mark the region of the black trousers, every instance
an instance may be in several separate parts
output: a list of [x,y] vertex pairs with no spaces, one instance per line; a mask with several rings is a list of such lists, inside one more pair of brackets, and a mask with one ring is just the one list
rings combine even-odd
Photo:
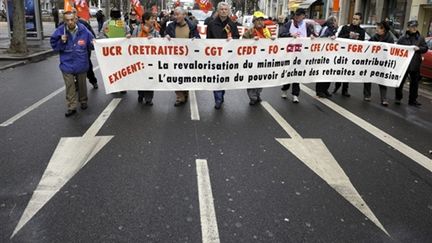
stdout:
[[410,79],[409,96],[409,103],[415,102],[417,100],[419,83],[421,79],[420,72],[419,70],[415,71],[407,71],[400,85],[395,91],[395,99],[400,101],[403,97],[403,87],[405,83],[407,77],[409,74]]
[[331,83],[329,82],[320,82],[316,83],[316,93],[327,93]]
[[349,83],[345,82],[341,83],[342,82],[336,82],[335,85],[334,92],[338,92],[337,91],[342,85],[342,93],[348,93],[348,91]]
[[[300,87],[299,83],[293,83],[292,94],[292,95],[299,96],[300,92]],[[290,88],[290,84],[286,84],[282,86],[281,90],[284,91],[288,90]]]
[[93,84],[97,83],[97,80],[94,73],[93,69],[93,65],[91,61],[91,51],[88,51],[89,68],[87,72],[87,77],[90,83]]

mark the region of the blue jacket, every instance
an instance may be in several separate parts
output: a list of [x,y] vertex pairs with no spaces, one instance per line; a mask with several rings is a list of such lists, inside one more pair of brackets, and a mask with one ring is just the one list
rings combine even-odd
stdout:
[[[190,19],[185,18],[185,20],[189,27],[190,32],[189,33],[189,38],[194,38],[199,39],[200,37],[198,30],[196,25],[189,20]],[[177,25],[176,21],[173,21],[166,27],[165,34],[170,36],[172,38],[176,38],[175,34],[175,30]]]
[[61,40],[61,36],[65,33],[65,25],[63,24],[58,27],[52,35],[50,39],[51,46],[55,51],[59,51],[60,55],[60,64],[59,66],[62,72],[67,73],[76,74],[80,73],[87,72],[89,66],[89,62],[88,51],[94,48],[92,43],[93,39],[93,35],[89,32],[85,26],[77,22],[78,29],[75,38],[73,38],[70,32],[66,31],[68,38],[66,44]]

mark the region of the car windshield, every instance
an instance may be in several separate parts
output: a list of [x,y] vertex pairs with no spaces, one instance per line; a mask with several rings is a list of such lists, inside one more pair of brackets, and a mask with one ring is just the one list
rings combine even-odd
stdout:
[[432,38],[428,38],[426,41],[428,48],[428,49],[432,50]]

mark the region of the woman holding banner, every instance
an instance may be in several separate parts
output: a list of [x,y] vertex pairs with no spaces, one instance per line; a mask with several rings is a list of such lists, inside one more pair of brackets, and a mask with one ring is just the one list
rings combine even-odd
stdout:
[[[160,37],[159,32],[156,31],[154,27],[154,23],[156,19],[151,12],[145,12],[142,17],[142,23],[135,28],[132,34],[133,37],[137,37],[146,38],[150,39],[155,37],[158,38]],[[154,91],[147,91],[139,90],[138,93],[138,102],[142,104],[145,99],[145,104],[150,106],[153,105],[152,98],[153,100],[154,95]]]
[[[337,18],[334,16],[330,16],[326,21],[322,28],[320,32],[320,37],[326,38],[326,37],[334,39],[336,38],[337,28],[338,30],[337,22]],[[329,98],[332,96],[329,92],[328,90],[330,86],[331,82],[317,82],[316,85],[316,95],[321,98]]]
[[[260,38],[273,39],[275,38],[271,36],[271,32],[265,27],[264,22],[264,14],[260,11],[256,11],[253,15],[253,21],[252,21],[254,26],[246,32],[244,33],[243,38],[246,39],[252,39],[259,40]],[[260,95],[262,91],[262,88],[251,88],[246,90],[250,100],[249,104],[251,105],[255,105],[261,101]]]
[[[383,21],[376,24],[376,33],[369,41],[379,42],[394,43],[394,39],[390,33],[390,27],[388,23],[389,22]],[[379,85],[379,87],[381,98],[381,105],[386,106],[388,106],[388,102],[386,96],[387,91],[387,87],[383,85]],[[371,83],[364,83],[364,88],[363,92],[365,101],[371,101]]]

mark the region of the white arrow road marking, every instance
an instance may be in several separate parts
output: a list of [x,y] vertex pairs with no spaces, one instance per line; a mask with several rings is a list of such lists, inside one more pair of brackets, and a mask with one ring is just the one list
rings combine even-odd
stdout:
[[383,226],[354,187],[345,173],[321,139],[303,139],[282,117],[269,103],[263,101],[261,104],[288,134],[292,139],[285,139],[275,138],[280,143],[304,163],[313,171],[325,181],[334,189],[362,213],[378,226],[385,233],[390,236]]
[[[11,118],[4,122],[0,124],[0,127],[6,127],[12,124],[24,116],[37,108],[49,100],[54,97],[58,94],[65,90],[65,87],[61,87],[53,92],[47,96],[38,101],[24,110],[20,112]],[[93,69],[94,71],[100,68],[98,66]]]
[[200,117],[197,102],[196,95],[195,91],[189,91],[190,103],[191,115],[191,119],[194,120],[200,120]]
[[198,159],[196,161],[196,166],[198,186],[200,213],[201,226],[202,234],[202,243],[220,243],[217,222],[215,214],[214,201],[212,193],[211,185],[208,168],[207,161],[208,160]]
[[34,216],[70,179],[94,157],[114,136],[102,136],[94,137],[117,106],[121,100],[120,97],[112,100],[109,104],[93,124],[82,137],[61,138],[37,187],[32,196],[11,237],[11,238]]
[[[321,99],[315,98],[320,102],[349,120],[382,141],[397,150],[408,158],[411,159],[431,172],[432,172],[432,160],[409,146],[398,140],[389,134],[383,131],[359,117],[340,106],[328,99]],[[303,85],[302,85],[301,89],[310,96],[315,97],[315,91],[314,91]]]

